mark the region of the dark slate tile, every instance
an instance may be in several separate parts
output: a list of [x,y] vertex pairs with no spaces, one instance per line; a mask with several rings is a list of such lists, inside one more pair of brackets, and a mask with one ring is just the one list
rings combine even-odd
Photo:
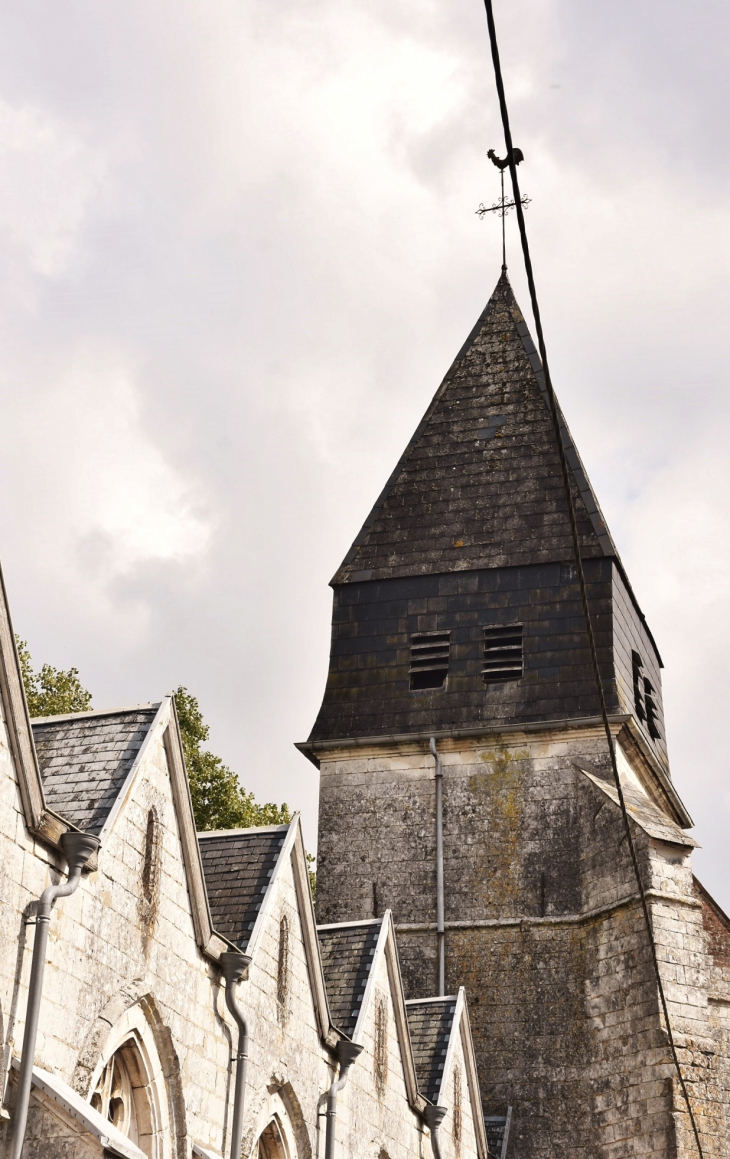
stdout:
[[245,951],[263,900],[288,831],[288,826],[271,827],[210,834],[200,833],[198,837],[205,881],[214,929],[221,935]]
[[334,1025],[349,1037],[353,1035],[369,975],[382,922],[377,918],[370,922],[335,926],[320,926],[318,930],[321,957],[331,1016]]
[[433,1104],[437,1102],[456,1006],[456,999],[452,997],[434,1000],[416,1000],[407,1002],[406,1009],[416,1071],[420,1093]]
[[132,766],[157,712],[159,705],[114,712],[63,718],[31,724],[48,807],[78,828],[98,835]]

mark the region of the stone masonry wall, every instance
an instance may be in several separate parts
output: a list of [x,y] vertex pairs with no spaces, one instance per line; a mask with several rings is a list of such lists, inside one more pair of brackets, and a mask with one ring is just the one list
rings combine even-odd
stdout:
[[[551,1159],[555,1154],[607,1159],[692,1155],[661,1018],[649,946],[619,810],[612,800],[574,766],[577,759],[600,775],[607,773],[608,755],[600,730],[577,729],[439,743],[444,769],[444,853],[447,991],[466,985],[480,1070],[485,1114],[514,1109],[510,1159]],[[322,921],[338,920],[346,880],[352,916],[370,917],[376,905],[394,909],[404,976],[409,997],[433,992],[435,979],[435,798],[432,758],[419,743],[335,753],[322,762],[318,909]],[[689,853],[678,830],[677,844],[655,840],[632,821],[651,909],[659,958],[680,1051],[702,1129],[706,1155],[721,1155],[728,1142],[726,1040],[718,1040],[718,1005],[708,1005],[710,965],[699,905],[693,895]]]

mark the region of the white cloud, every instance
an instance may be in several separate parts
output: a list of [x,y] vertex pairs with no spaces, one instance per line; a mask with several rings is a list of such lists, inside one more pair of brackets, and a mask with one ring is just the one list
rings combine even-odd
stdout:
[[[42,0],[25,18],[0,13],[0,385],[0,545],[15,605],[38,659],[81,666],[102,704],[155,696],[184,679],[202,698],[217,744],[258,793],[304,807],[311,837],[317,797],[291,741],[305,735],[318,706],[329,638],[329,580],[497,279],[500,253],[498,221],[477,222],[475,208],[496,199],[499,179],[484,155],[502,142],[482,6],[438,0],[308,0],[129,3],[113,9],[78,0],[84,37],[54,0]],[[625,4],[594,6],[571,0],[521,0],[496,6],[515,140],[526,152],[520,178],[532,199],[528,220],[556,388],[665,660],[671,753],[678,776],[704,807],[710,886],[727,879],[728,853],[707,818],[726,815],[727,782],[721,741],[729,559],[725,325],[730,289],[724,110],[730,98],[725,57],[727,6],[702,0],[691,10],[647,0],[639,16]],[[527,301],[511,219],[510,272],[524,308]]]
[[87,144],[74,128],[46,108],[25,104],[18,106],[0,100],[0,171],[4,174],[0,190],[0,243],[5,259],[12,262],[15,277],[20,278],[25,273],[57,278],[67,270],[76,256],[80,232],[90,208],[104,184],[106,173],[105,159]]
[[0,446],[5,491],[14,496],[17,535],[29,538],[28,548],[40,566],[49,567],[57,585],[82,597],[87,614],[113,611],[113,585],[146,564],[193,562],[204,554],[209,544],[213,524],[199,485],[185,477],[166,460],[143,413],[143,403],[135,383],[134,371],[109,351],[97,349],[77,356],[53,384],[37,384],[30,398],[6,396]]

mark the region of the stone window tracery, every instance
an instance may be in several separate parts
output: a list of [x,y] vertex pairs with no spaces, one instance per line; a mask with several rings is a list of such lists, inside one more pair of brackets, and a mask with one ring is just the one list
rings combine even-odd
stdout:
[[102,1072],[90,1100],[92,1107],[132,1141],[146,1151],[145,1142],[151,1133],[151,1109],[141,1059],[134,1043],[130,1040],[112,1055]]
[[290,1159],[290,1153],[277,1116],[267,1126],[258,1139],[253,1159]]
[[177,1133],[170,1111],[170,1095],[167,1084],[165,1068],[160,1057],[152,1028],[141,1005],[135,1004],[127,1009],[108,1034],[106,1043],[90,1081],[88,1099],[92,1107],[124,1134],[150,1159],[172,1159],[177,1153],[176,1145]]

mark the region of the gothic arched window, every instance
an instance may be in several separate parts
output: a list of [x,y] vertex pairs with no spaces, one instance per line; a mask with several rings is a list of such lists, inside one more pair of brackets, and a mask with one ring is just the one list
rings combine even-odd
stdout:
[[290,1154],[277,1117],[275,1117],[267,1126],[258,1139],[253,1159],[290,1159]]
[[96,1111],[111,1122],[123,1133],[150,1159],[172,1159],[176,1155],[179,1141],[175,1122],[171,1114],[168,1079],[177,1085],[180,1077],[164,1065],[159,1053],[153,1026],[147,1015],[155,1012],[150,999],[144,998],[145,1005],[140,1002],[130,1006],[105,1034],[103,1049],[90,1080],[87,1098]]
[[103,1069],[91,1098],[92,1107],[137,1145],[146,1150],[144,1143],[149,1138],[152,1128],[150,1103],[142,1061],[134,1042],[130,1040],[122,1045],[112,1056]]

